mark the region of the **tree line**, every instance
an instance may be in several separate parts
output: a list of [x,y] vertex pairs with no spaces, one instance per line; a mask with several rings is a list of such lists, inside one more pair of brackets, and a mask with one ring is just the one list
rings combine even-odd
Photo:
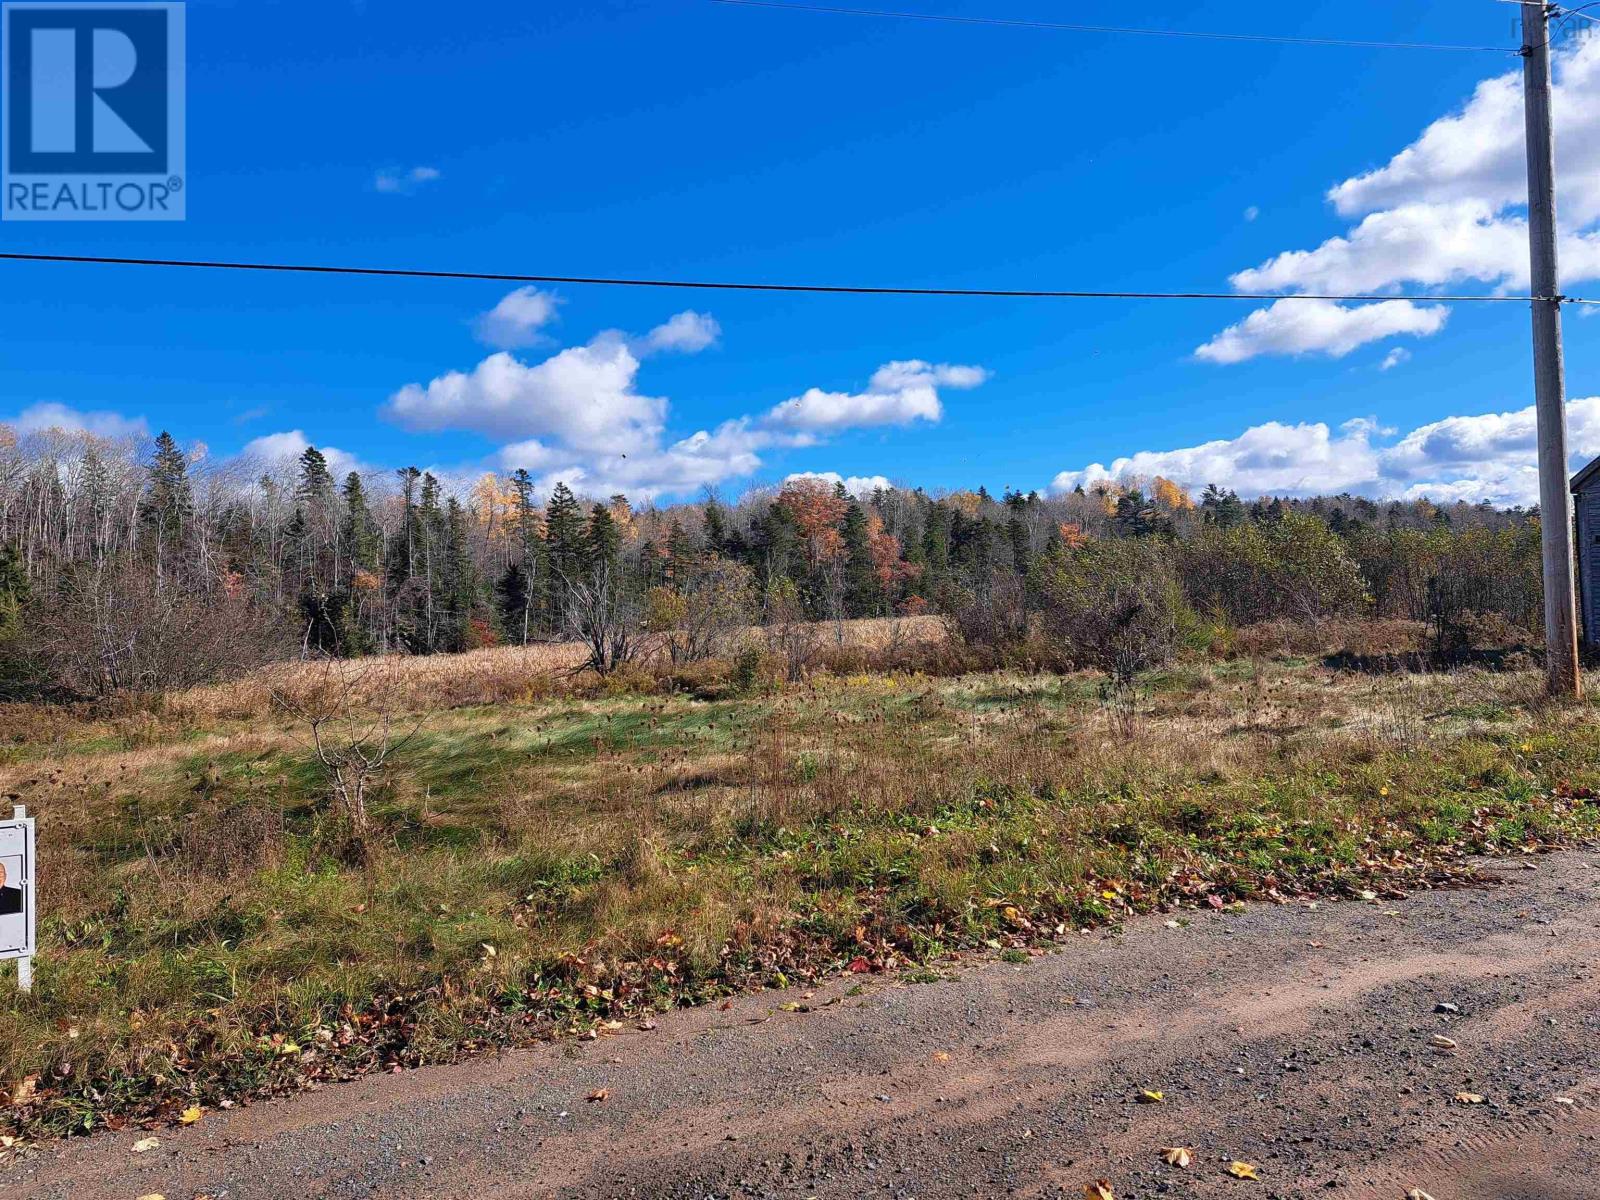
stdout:
[[1359,614],[1430,621],[1449,637],[1492,617],[1510,631],[1536,627],[1540,603],[1537,512],[1480,505],[1375,501],[1355,496],[1247,499],[1213,485],[1196,497],[1165,478],[1134,487],[1104,482],[1063,495],[889,487],[858,496],[825,479],[800,476],[727,502],[710,491],[692,503],[633,505],[626,496],[581,497],[559,482],[545,494],[525,470],[459,484],[410,466],[390,473],[334,472],[325,454],[310,446],[292,463],[215,462],[164,432],[148,442],[55,430],[20,435],[0,429],[0,667],[7,690],[89,694],[190,684],[285,655],[423,654],[558,639],[582,640],[602,671],[637,651],[641,631],[654,630],[673,655],[703,655],[714,639],[700,628],[945,612],[977,638],[1031,627],[1065,571],[1117,545],[1143,556],[1134,573],[1169,578],[1190,612],[1235,626],[1273,619],[1308,621]]

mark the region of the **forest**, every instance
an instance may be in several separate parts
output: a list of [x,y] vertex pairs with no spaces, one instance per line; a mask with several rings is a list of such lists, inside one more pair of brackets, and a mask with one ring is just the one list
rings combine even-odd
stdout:
[[0,439],[0,678],[11,698],[85,697],[195,685],[288,657],[434,653],[557,640],[589,645],[588,665],[603,674],[644,654],[707,658],[733,629],[940,613],[967,644],[1059,666],[1145,666],[1186,642],[1224,651],[1238,629],[1264,621],[1315,623],[1354,616],[1424,622],[1436,652],[1527,643],[1541,608],[1537,511],[1344,496],[1246,499],[1213,484],[1194,494],[1168,479],[1093,486],[1062,495],[892,486],[857,496],[823,477],[799,476],[728,502],[711,491],[690,503],[634,505],[626,496],[585,497],[521,471],[452,482],[413,467],[336,478],[315,446],[288,462],[215,461],[165,432],[144,442],[54,430]]

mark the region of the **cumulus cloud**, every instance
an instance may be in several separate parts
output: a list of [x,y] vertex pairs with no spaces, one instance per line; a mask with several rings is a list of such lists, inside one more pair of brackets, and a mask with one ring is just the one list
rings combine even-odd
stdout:
[[[1437,120],[1383,166],[1348,179],[1330,189],[1328,197],[1340,215],[1349,216],[1416,203],[1449,204],[1468,199],[1501,209],[1526,203],[1526,175],[1521,66],[1479,84],[1462,108]],[[1576,226],[1586,226],[1600,217],[1600,133],[1591,117],[1600,107],[1600,36],[1585,30],[1554,50],[1552,114],[1560,157],[1558,211]]]
[[713,345],[721,334],[721,328],[717,321],[709,315],[690,310],[686,310],[676,314],[660,325],[652,329],[641,341],[641,349],[646,353],[665,351],[692,354],[697,353]]
[[792,473],[786,476],[784,482],[803,480],[817,480],[832,485],[842,485],[848,494],[859,499],[870,497],[875,491],[888,491],[892,486],[890,481],[883,475],[861,476],[842,476],[837,472],[830,471],[820,472],[807,471]]
[[381,194],[410,194],[427,184],[441,179],[441,172],[435,167],[421,165],[406,169],[381,169],[374,175],[373,188]]
[[[242,460],[259,464],[266,469],[283,469],[293,464],[312,444],[302,430],[295,429],[260,436],[249,441],[242,449],[239,456]],[[324,457],[331,474],[339,478],[352,471],[363,472],[367,469],[354,455],[334,447],[323,445],[317,447]]]
[[[1381,166],[1346,179],[1330,188],[1326,196],[1337,214],[1357,223],[1311,248],[1286,250],[1230,277],[1240,291],[1319,293],[1385,293],[1407,286],[1430,288],[1481,286],[1499,290],[1528,288],[1524,133],[1520,68],[1481,82],[1459,109],[1438,119]],[[1583,31],[1555,50],[1552,106],[1561,157],[1558,236],[1564,283],[1600,278],[1600,162],[1600,128],[1590,117],[1600,106],[1600,31]]]
[[1062,492],[1103,481],[1120,482],[1162,476],[1188,486],[1200,487],[1213,482],[1251,494],[1312,494],[1352,489],[1378,478],[1378,458],[1369,441],[1374,431],[1371,421],[1349,421],[1336,432],[1323,422],[1288,425],[1274,421],[1250,428],[1236,438],[1221,439],[1182,449],[1140,452],[1114,460],[1109,468],[1096,462],[1081,470],[1060,472],[1051,482],[1051,491]]
[[1265,354],[1319,354],[1339,358],[1366,344],[1400,334],[1430,336],[1444,327],[1449,309],[1436,305],[1420,306],[1408,301],[1387,301],[1374,304],[1350,306],[1322,300],[1280,300],[1222,331],[1195,351],[1196,357],[1209,362],[1229,365]]
[[555,294],[530,286],[523,286],[507,294],[489,311],[480,315],[475,322],[475,334],[480,341],[501,349],[510,349],[536,345],[545,339],[541,329],[555,319],[561,298]]
[[545,492],[558,480],[593,495],[623,492],[639,500],[684,493],[756,472],[766,450],[815,444],[821,437],[851,428],[940,419],[939,387],[974,388],[988,377],[983,368],[903,360],[880,366],[861,394],[827,393],[815,388],[762,414],[746,414],[677,439],[668,437],[669,402],[640,391],[638,378],[644,358],[659,352],[695,353],[713,344],[722,331],[712,316],[690,310],[678,313],[640,337],[610,330],[534,363],[503,350],[484,359],[469,371],[450,371],[426,383],[409,383],[392,394],[383,410],[390,419],[417,431],[467,430],[502,443],[492,458],[504,470],[526,469]]
[[904,425],[920,420],[938,422],[943,410],[937,388],[969,389],[981,385],[989,376],[982,367],[945,364],[931,364],[921,360],[906,360],[887,363],[874,373],[866,390],[860,393],[830,392],[815,387],[774,407],[765,418],[771,426],[813,434],[867,426]]
[[409,429],[427,431],[461,428],[499,439],[553,438],[571,448],[583,452],[636,452],[652,445],[664,427],[667,401],[644,395],[635,388],[640,362],[622,337],[603,335],[584,345],[567,348],[532,366],[504,351],[491,355],[469,372],[451,371],[425,384],[408,384],[390,397],[386,414]]
[[[1214,483],[1250,496],[1354,493],[1377,498],[1429,498],[1443,503],[1458,499],[1527,505],[1537,502],[1536,433],[1533,407],[1510,412],[1454,416],[1420,426],[1381,446],[1396,434],[1367,419],[1350,420],[1336,430],[1321,422],[1290,425],[1272,422],[1250,428],[1236,437],[1173,450],[1146,450],[1115,460],[1109,468],[1099,463],[1056,475],[1050,489],[1058,493],[1100,482],[1131,483],[1159,475],[1195,489]],[[1569,449],[1574,470],[1600,453],[1600,396],[1569,401]]]
[[127,417],[112,411],[80,411],[57,402],[40,402],[30,405],[14,417],[0,420],[0,424],[10,425],[19,432],[31,433],[54,429],[112,439],[146,437],[149,433],[148,422],[142,417]]

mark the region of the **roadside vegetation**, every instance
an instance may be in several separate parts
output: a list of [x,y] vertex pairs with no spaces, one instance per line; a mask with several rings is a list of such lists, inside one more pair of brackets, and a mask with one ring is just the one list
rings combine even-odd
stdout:
[[[1520,853],[1593,836],[1600,776],[1600,726],[1592,709],[1543,706],[1535,672],[1361,675],[1290,655],[1172,659],[1117,690],[1104,672],[969,671],[974,654],[927,621],[909,631],[878,622],[849,627],[798,684],[765,638],[687,675],[662,656],[652,669],[575,677],[549,660],[583,649],[500,649],[447,657],[288,666],[134,705],[6,709],[0,787],[27,798],[40,819],[43,916],[35,993],[0,1003],[0,1077],[9,1082],[11,1135],[30,1137],[181,1117],[330,1078],[417,1065],[555,1035],[597,1036],[658,1009],[845,970],[928,978],[952,952],[1024,949],[1070,940],[1078,930],[1151,908],[1378,894],[1453,878],[1466,851]],[[327,696],[356,739],[384,724],[407,739],[368,781],[360,845],[304,715]]]
[[553,1036],[596,1037],[656,1010],[841,970],[927,981],[963,951],[1026,955],[1136,911],[1329,896],[1360,900],[1463,878],[1466,853],[1526,853],[1592,838],[1600,819],[1600,724],[1591,705],[1547,706],[1526,643],[1540,610],[1538,516],[1518,510],[1330,498],[1247,502],[1213,487],[1195,499],[1165,479],[1048,496],[878,488],[866,496],[811,477],[739,501],[639,507],[489,476],[460,498],[424,472],[335,480],[314,448],[288,470],[208,463],[164,435],[148,448],[57,432],[0,441],[0,704],[0,792],[39,817],[41,949],[31,996],[0,989],[0,1140],[202,1119],[208,1110],[363,1072],[400,1069]]

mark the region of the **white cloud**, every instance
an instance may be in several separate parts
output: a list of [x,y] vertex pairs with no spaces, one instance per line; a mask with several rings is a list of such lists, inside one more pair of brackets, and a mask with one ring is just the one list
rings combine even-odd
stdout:
[[[887,363],[874,373],[865,392],[853,395],[812,390],[761,415],[741,416],[675,440],[667,440],[668,400],[642,394],[637,386],[642,359],[657,352],[695,353],[713,344],[722,331],[711,316],[686,309],[638,338],[612,330],[532,364],[506,351],[490,354],[469,371],[449,371],[425,384],[411,383],[391,394],[385,415],[413,431],[468,430],[503,442],[492,458],[501,469],[527,469],[544,491],[559,480],[594,496],[619,491],[641,501],[690,491],[757,472],[767,449],[815,444],[824,434],[851,428],[940,419],[939,387],[975,388],[989,376],[983,368],[908,360]],[[524,337],[550,318],[548,299],[519,288],[482,319],[507,318],[492,331],[498,336]]]
[[1449,312],[1444,306],[1419,306],[1407,301],[1388,301],[1366,305],[1348,306],[1329,301],[1284,299],[1251,313],[1242,321],[1230,326],[1195,351],[1196,357],[1212,363],[1233,364],[1265,354],[1299,354],[1318,353],[1338,358],[1367,343],[1402,334],[1429,336],[1441,330]]
[[[260,436],[248,442],[241,450],[239,458],[271,470],[282,469],[292,466],[312,443],[300,429],[294,429]],[[332,475],[338,480],[351,471],[364,472],[367,468],[352,454],[331,446],[318,446]]]
[[1387,353],[1379,365],[1379,370],[1386,372],[1408,361],[1411,357],[1411,352],[1403,347],[1395,347]]
[[[1526,202],[1526,176],[1521,67],[1480,83],[1461,109],[1437,120],[1384,166],[1347,179],[1329,190],[1328,197],[1341,215],[1350,216],[1415,203],[1449,204],[1469,199],[1497,209],[1521,205]],[[1587,29],[1554,50],[1552,112],[1560,163],[1558,209],[1576,228],[1600,219],[1600,133],[1591,117],[1600,107],[1600,36]]]
[[393,419],[414,430],[466,429],[501,439],[552,438],[574,450],[592,453],[631,453],[652,446],[664,427],[668,402],[640,394],[635,387],[640,363],[623,337],[605,333],[583,346],[570,347],[533,366],[506,352],[498,352],[481,361],[470,373],[451,371],[424,385],[409,384],[392,395],[385,410]]
[[887,363],[875,372],[863,393],[827,392],[815,387],[772,408],[765,419],[771,426],[812,434],[866,426],[903,425],[922,420],[937,422],[943,417],[938,387],[969,389],[981,385],[990,375],[981,367],[944,364],[933,365],[921,360],[906,360]]
[[407,169],[384,169],[377,172],[373,181],[374,190],[384,194],[411,194],[423,185],[440,180],[441,172],[434,167],[420,165]]
[[[1369,215],[1347,235],[1329,238],[1314,250],[1286,252],[1231,277],[1232,284],[1241,291],[1379,292],[1408,282],[1430,287],[1476,280],[1495,285],[1527,286],[1528,258],[1526,223],[1521,217],[1500,217],[1482,202],[1467,200],[1448,204],[1413,204]],[[1593,239],[1567,235],[1561,242],[1563,265],[1592,271],[1600,261],[1600,247]]]
[[1146,480],[1158,475],[1195,488],[1214,482],[1250,494],[1310,494],[1341,491],[1378,477],[1377,455],[1369,443],[1374,429],[1369,421],[1348,422],[1336,435],[1324,422],[1287,425],[1273,421],[1246,430],[1237,438],[1216,440],[1193,447],[1167,451],[1143,451],[1115,460],[1109,468],[1097,462],[1080,471],[1063,471],[1051,482],[1051,491],[1062,492],[1101,481]]
[[479,340],[501,349],[511,349],[538,344],[544,339],[539,330],[554,319],[562,299],[555,294],[529,285],[515,289],[506,295],[489,311],[480,315],[475,322],[475,333]]
[[786,476],[784,482],[800,480],[817,480],[833,485],[842,485],[847,493],[859,499],[870,497],[876,490],[888,491],[892,486],[890,481],[883,475],[845,477],[834,471],[818,472],[807,471],[792,473]]
[[1244,209],[1243,217],[1246,222],[1253,222],[1258,218],[1260,211],[1258,206],[1252,205]]
[[668,351],[690,354],[697,353],[713,345],[721,334],[721,328],[717,321],[709,315],[686,309],[674,315],[664,323],[654,328],[641,340],[637,352],[647,353]]
[[[1347,422],[1334,432],[1324,423],[1283,424],[1271,422],[1245,430],[1240,436],[1175,450],[1141,452],[1115,460],[1109,468],[1097,462],[1081,470],[1060,472],[1051,483],[1052,491],[1063,492],[1104,480],[1118,482],[1146,481],[1158,474],[1195,489],[1214,482],[1247,496],[1355,493],[1378,498],[1429,498],[1442,502],[1460,500],[1529,505],[1537,502],[1536,433],[1532,406],[1511,412],[1450,417],[1417,427],[1385,447],[1372,444],[1394,434],[1364,419]],[[1568,402],[1570,466],[1576,469],[1600,453],[1600,396]]]
[[[1383,294],[1406,286],[1462,288],[1474,284],[1500,290],[1528,288],[1524,133],[1520,68],[1481,82],[1460,109],[1437,120],[1385,164],[1341,181],[1326,194],[1338,215],[1359,221],[1343,234],[1327,238],[1310,250],[1287,250],[1230,277],[1240,291]],[[1559,150],[1559,250],[1565,284],[1600,277],[1600,168],[1600,126],[1591,117],[1600,107],[1600,29],[1582,31],[1555,49],[1552,108]]]
[[144,417],[127,417],[111,411],[80,411],[57,402],[39,402],[29,406],[16,416],[0,422],[13,427],[19,432],[30,433],[53,429],[90,434],[99,437],[114,439],[133,437],[138,438],[150,435],[148,424]]

